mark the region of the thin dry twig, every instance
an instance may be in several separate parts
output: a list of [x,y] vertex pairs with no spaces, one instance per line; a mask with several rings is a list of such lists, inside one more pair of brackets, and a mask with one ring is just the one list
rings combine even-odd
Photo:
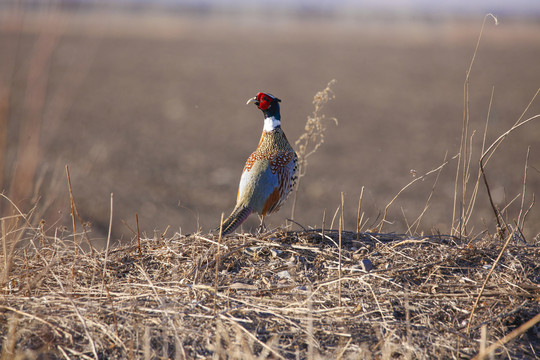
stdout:
[[339,224],[339,240],[338,244],[339,248],[338,263],[338,279],[339,277],[338,286],[338,306],[340,307],[342,306],[341,301],[341,282],[342,270],[341,266],[342,262],[342,220],[340,217]]
[[356,228],[357,236],[357,240],[359,240],[360,236],[361,225],[363,218],[364,213],[361,213],[363,196],[364,192],[364,186],[362,186],[359,198],[357,214],[357,224]]
[[404,191],[415,183],[422,180],[428,176],[434,173],[439,172],[449,163],[449,160],[445,160],[442,164],[419,177],[414,178],[414,179],[402,188],[386,206],[384,210],[383,217],[378,226],[378,231],[382,233],[383,227],[387,220],[388,211],[390,207],[395,201]]
[[[495,205],[491,195],[491,193],[485,172],[484,168],[487,163],[498,147],[504,140],[508,135],[520,127],[536,119],[540,118],[540,114],[538,114],[521,121],[521,117],[511,128],[497,138],[483,153],[479,161],[481,171],[484,181],[490,202],[491,207],[493,211],[497,222],[498,228],[498,232],[501,239],[504,239],[505,234],[505,230],[508,230],[507,226],[503,226],[500,221],[503,221],[502,216],[500,212]],[[540,91],[539,88],[533,97],[533,101],[536,98]],[[529,102],[529,107],[531,104]]]
[[263,342],[261,341],[234,320],[231,318],[227,316],[221,315],[220,318],[225,319],[233,324],[236,328],[241,330],[243,332],[250,338],[261,346],[267,350],[279,359],[284,359],[282,360],[286,359],[273,349]]
[[466,332],[469,334],[470,329],[475,311],[481,298],[487,283],[505,251],[509,243],[513,239],[514,231],[507,238],[507,239],[500,251],[498,256],[491,266],[489,272],[485,278],[481,288],[477,296],[474,304],[469,316],[467,328]]
[[[76,236],[77,232],[75,216],[76,216],[83,229],[84,237],[85,238],[93,256],[94,254],[94,248],[92,244],[89,240],[89,237],[86,228],[82,219],[77,209],[72,189],[70,173],[69,172],[69,167],[67,164],[65,167],[68,184],[68,188],[70,197],[70,212],[72,220],[73,234],[73,242],[75,247],[78,247],[77,237]],[[76,255],[78,254],[76,251]]]
[[517,222],[516,226],[520,229],[524,229],[524,222],[525,218],[524,213],[525,200],[526,190],[527,176],[529,160],[531,146],[529,146],[528,145],[523,174],[523,181],[522,192],[520,210],[518,215]]
[[221,216],[218,241],[217,249],[215,263],[216,263],[214,290],[215,288],[214,295],[214,312],[216,312],[216,301],[218,290],[219,269],[220,265],[220,251],[221,247],[222,235],[223,223],[224,213],[222,212]]
[[52,270],[51,274],[55,279],[63,292],[67,298],[76,314],[80,321],[83,327],[85,333],[91,346],[92,352],[96,360],[99,359],[96,348],[95,342],[89,330],[85,320],[70,295],[66,293],[64,288],[60,280]]
[[74,198],[72,190],[71,181],[69,170],[69,166],[67,164],[65,167],[67,177],[69,194],[70,196],[70,211],[72,220],[73,234],[74,243],[77,244],[76,235],[77,234],[75,216],[75,205]]
[[[415,226],[414,232],[412,233],[417,234],[421,221],[422,218],[428,209],[432,198],[441,173],[443,168],[439,168],[441,169],[438,171],[433,184],[429,195],[422,211],[415,221],[409,226],[407,226],[407,232],[405,233],[408,233],[412,235],[410,229],[411,231],[412,226]],[[447,160],[448,153],[446,151],[443,163]]]
[[112,229],[113,211],[113,193],[111,193],[110,198],[110,212],[109,227],[107,239],[106,244],[104,260],[102,276],[102,292],[105,287],[105,280],[107,268],[107,261],[109,252],[111,233]]
[[142,252],[140,238],[139,221],[138,217],[138,213],[136,213],[136,224],[137,234],[136,232],[137,240],[137,245],[138,253],[139,257],[142,257]]
[[492,353],[497,349],[503,346],[515,338],[524,333],[529,329],[535,325],[540,322],[540,312],[532,318],[502,338],[498,340],[493,344],[488,347],[483,351],[482,351],[473,358],[473,360],[480,360],[484,359]]

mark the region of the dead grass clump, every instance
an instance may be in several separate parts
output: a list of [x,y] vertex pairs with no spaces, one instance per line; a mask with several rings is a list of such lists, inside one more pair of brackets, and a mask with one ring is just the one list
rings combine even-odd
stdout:
[[[270,233],[257,237],[245,234],[221,239],[219,266],[216,273],[217,237],[193,235],[141,239],[143,256],[139,256],[136,237],[131,244],[111,246],[108,253],[77,251],[70,237],[26,229],[23,247],[17,248],[12,256],[13,266],[8,282],[3,282],[0,331],[2,342],[2,358],[31,358],[39,355],[51,358],[172,358],[177,359],[203,357],[229,358],[420,358],[469,358],[539,314],[540,278],[540,244],[526,245],[510,241],[485,287],[467,333],[469,317],[480,287],[501,249],[500,241],[490,236],[471,243],[449,236],[412,237],[408,235],[341,232],[341,257],[338,250],[339,231],[325,229],[323,239],[321,230]],[[497,347],[494,354],[518,358],[534,358],[540,354],[539,326],[536,322],[521,332],[519,336]],[[482,342],[482,328],[488,329]]]

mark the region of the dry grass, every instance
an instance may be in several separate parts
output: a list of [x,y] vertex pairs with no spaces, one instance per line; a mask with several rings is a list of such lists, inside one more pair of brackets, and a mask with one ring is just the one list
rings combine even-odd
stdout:
[[[21,243],[12,256],[13,266],[3,287],[1,314],[2,358],[34,358],[38,355],[53,358],[194,358],[198,357],[233,358],[421,358],[469,358],[479,352],[482,326],[487,326],[486,348],[539,313],[540,282],[540,243],[526,246],[511,241],[497,263],[485,287],[471,323],[469,317],[480,287],[501,251],[501,242],[494,237],[462,242],[451,236],[412,237],[408,235],[341,232],[342,252],[338,250],[339,232],[325,228],[323,240],[320,229],[297,232],[271,232],[259,237],[243,234],[222,239],[218,248],[218,238],[199,234],[141,239],[143,256],[138,255],[137,239],[126,245],[114,245],[107,251],[84,252],[73,243],[71,234],[27,228]],[[540,355],[539,326],[536,322],[520,332],[519,336],[498,347],[494,352],[502,357],[532,358]],[[219,250],[221,254],[216,268],[216,257]]]

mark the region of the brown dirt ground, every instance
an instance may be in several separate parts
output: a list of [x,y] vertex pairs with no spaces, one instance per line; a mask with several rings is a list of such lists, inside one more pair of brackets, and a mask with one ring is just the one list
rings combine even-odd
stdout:
[[[355,21],[298,21],[274,19],[274,24],[241,18],[190,18],[185,16],[99,15],[91,16],[63,16],[50,19],[33,16],[5,21],[0,29],[0,69],[3,88],[10,97],[8,147],[4,184],[12,178],[15,166],[25,167],[16,154],[31,136],[39,136],[38,191],[48,211],[42,215],[50,226],[70,223],[69,202],[64,166],[69,163],[76,205],[83,219],[93,223],[94,238],[104,238],[108,228],[110,193],[114,193],[114,238],[129,233],[122,220],[134,227],[137,212],[142,230],[152,235],[153,230],[192,232],[200,225],[204,232],[217,225],[221,213],[231,211],[243,162],[257,144],[262,124],[261,113],[244,105],[247,98],[264,89],[282,98],[283,127],[291,141],[300,137],[314,94],[335,78],[335,99],[325,108],[327,116],[339,119],[339,127],[329,123],[325,143],[312,158],[300,190],[296,220],[305,226],[320,226],[324,209],[331,215],[340,204],[340,192],[345,194],[345,229],[355,229],[357,205],[361,187],[365,187],[363,206],[370,227],[393,196],[412,179],[411,169],[420,175],[441,164],[447,152],[449,160],[458,154],[463,115],[463,84],[482,23],[481,17],[460,21],[386,23]],[[470,79],[470,123],[474,131],[473,179],[492,89],[494,94],[487,140],[489,144],[517,120],[540,85],[538,32],[540,24],[501,18],[498,27],[488,20]],[[540,185],[539,123],[534,123],[511,134],[486,168],[495,201],[501,208],[521,192],[527,146],[531,145],[526,204]],[[40,126],[19,138],[28,107],[25,99],[33,83],[28,74],[41,43],[56,40],[48,68]],[[452,160],[443,170],[419,231],[450,233],[456,162]],[[432,175],[405,192],[391,209],[387,231],[404,232],[423,209],[436,177]],[[494,224],[483,185],[469,229],[473,234],[484,230],[484,222]],[[540,213],[533,207],[524,234],[530,239],[540,232]],[[290,214],[290,204],[267,221],[269,226],[279,226]],[[520,202],[518,198],[508,210],[509,223],[517,217]],[[538,98],[526,115],[540,114]],[[19,203],[22,208],[29,208],[29,195]],[[245,225],[245,230],[257,224],[254,218]]]

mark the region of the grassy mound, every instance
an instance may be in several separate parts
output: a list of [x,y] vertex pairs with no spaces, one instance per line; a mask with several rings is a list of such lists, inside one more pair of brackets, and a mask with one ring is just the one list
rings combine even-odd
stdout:
[[141,239],[100,251],[82,249],[70,236],[26,229],[19,243],[27,244],[14,250],[6,263],[1,310],[2,359],[17,358],[183,359],[188,358],[378,358],[470,358],[492,344],[496,355],[505,358],[533,358],[539,356],[540,245],[524,245],[511,239],[504,250],[500,240],[490,236],[473,240],[440,235],[420,237],[394,234],[362,233],[319,229],[296,232],[272,232],[258,236],[244,234],[222,238],[201,234]]

